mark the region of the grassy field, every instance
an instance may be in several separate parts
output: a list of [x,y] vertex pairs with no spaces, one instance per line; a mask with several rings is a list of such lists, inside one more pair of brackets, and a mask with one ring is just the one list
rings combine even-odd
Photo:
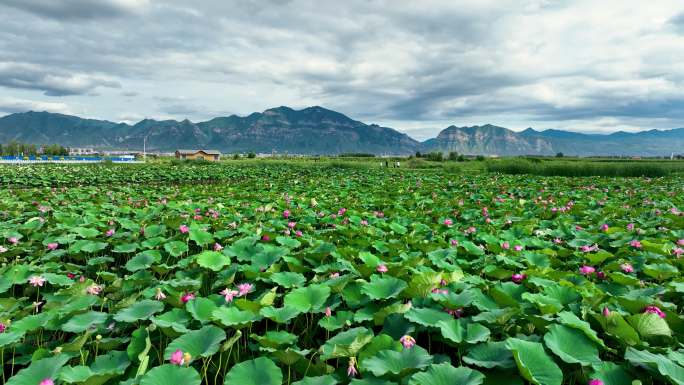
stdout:
[[[141,165],[57,165],[0,167],[0,360],[3,384],[156,384],[301,385],[585,384],[592,379],[607,385],[683,383],[684,303],[681,269],[684,247],[684,188],[678,162],[654,163],[668,172],[646,178],[632,176],[654,172],[649,161],[621,162],[513,159],[458,162],[435,162],[401,159],[401,168],[381,168],[379,159],[226,160],[216,164],[159,161]],[[604,176],[568,177],[554,175],[594,166],[589,174],[602,173],[616,165],[623,167]],[[525,161],[523,170],[506,169]]]

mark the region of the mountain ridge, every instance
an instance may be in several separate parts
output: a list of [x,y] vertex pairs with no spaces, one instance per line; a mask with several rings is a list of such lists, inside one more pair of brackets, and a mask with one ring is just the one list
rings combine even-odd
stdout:
[[145,140],[149,151],[172,151],[178,148],[216,148],[224,152],[283,152],[303,154],[338,154],[348,152],[365,152],[377,154],[407,155],[415,152],[443,151],[471,155],[554,155],[559,152],[569,155],[627,155],[658,156],[681,153],[684,146],[684,128],[665,130],[649,130],[632,133],[621,131],[608,134],[588,134],[552,129],[538,131],[530,127],[518,132],[492,124],[459,127],[451,125],[440,131],[436,137],[420,142],[392,128],[355,120],[339,112],[316,106],[296,110],[286,106],[278,106],[244,116],[232,115],[215,117],[205,121],[144,119],[134,124],[121,123],[42,111],[31,111],[11,114],[0,118],[0,144],[14,140],[26,143],[43,144],[59,144],[70,147],[93,147],[99,149],[141,150]]

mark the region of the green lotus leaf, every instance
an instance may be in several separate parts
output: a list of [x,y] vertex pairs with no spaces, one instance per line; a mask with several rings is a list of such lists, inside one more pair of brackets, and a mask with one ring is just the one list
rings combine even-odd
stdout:
[[530,382],[536,385],[561,385],[563,378],[563,373],[556,363],[549,357],[541,343],[527,341],[515,338],[510,338],[506,340],[506,346],[512,353],[521,375]]
[[164,246],[164,250],[174,257],[178,257],[185,253],[189,250],[187,243],[179,241],[170,241],[172,242],[165,243]]
[[203,252],[195,256],[197,262],[199,266],[209,269],[216,272],[221,270],[225,266],[230,264],[230,258],[219,252],[213,251],[203,251]]
[[202,297],[198,297],[191,301],[186,302],[186,310],[191,314],[193,318],[199,321],[204,324],[209,322],[213,320],[213,313],[218,307],[215,302],[207,298]]
[[603,347],[605,347],[604,341],[600,339],[595,331],[591,327],[589,323],[578,318],[574,313],[568,312],[562,312],[558,314],[558,318],[561,323],[566,326],[577,329],[581,331],[592,341],[598,344]]
[[490,369],[496,367],[506,369],[515,368],[516,364],[514,360],[511,352],[506,346],[506,341],[499,341],[497,342],[490,342],[479,344],[469,349],[467,355],[463,356],[463,361],[469,364]]
[[123,243],[125,244],[120,244],[115,246],[112,251],[116,253],[132,253],[136,251],[140,246],[138,243]]
[[427,371],[414,374],[409,381],[409,385],[450,385],[454,384],[465,385],[481,385],[486,377],[483,374],[475,370],[464,367],[454,367],[447,363],[433,364],[428,367]]
[[160,253],[156,250],[147,250],[137,254],[132,258],[125,264],[126,269],[133,272],[140,270],[146,269],[152,266],[152,265],[161,261],[161,257]]
[[360,290],[374,300],[383,300],[396,297],[408,286],[407,283],[400,279],[389,276],[372,275],[370,278],[370,283],[363,284]]
[[589,377],[593,379],[598,379],[602,381],[604,385],[614,385],[631,384],[633,379],[627,370],[623,366],[610,362],[602,362],[592,365],[593,372]]
[[190,331],[180,336],[169,343],[164,352],[164,357],[167,361],[176,350],[180,350],[184,353],[189,353],[192,359],[196,359],[200,357],[209,357],[218,351],[222,341],[226,339],[226,333],[221,329],[215,326],[209,325],[197,330]]
[[294,318],[302,312],[296,308],[291,306],[285,306],[281,308],[270,307],[261,307],[260,313],[262,316],[270,319],[278,323],[284,323]]
[[212,319],[226,326],[245,326],[250,323],[261,319],[261,316],[251,311],[242,311],[235,307],[219,307],[212,312]]
[[643,339],[647,339],[659,336],[671,337],[672,332],[666,320],[656,314],[650,313],[643,313],[630,316],[626,319],[629,323]]
[[11,331],[7,331],[3,333],[0,333],[0,348],[4,348],[9,345],[19,341],[25,336],[25,332],[20,330],[13,330]]
[[79,333],[83,332],[91,327],[95,327],[100,325],[104,323],[108,317],[108,313],[94,311],[90,311],[85,313],[79,314],[72,317],[63,325],[62,325],[61,329],[68,332]]
[[[184,333],[188,331],[186,325],[191,319],[187,312],[181,309],[172,309],[172,310],[154,317],[151,319],[153,323],[159,327],[166,328],[171,328],[177,332]],[[194,303],[196,301],[189,301]]]
[[271,280],[277,284],[285,288],[289,288],[302,286],[306,283],[306,279],[303,274],[292,272],[279,272],[271,275]]
[[207,245],[213,242],[214,240],[212,235],[201,227],[197,225],[191,225],[189,233],[189,239],[193,241],[198,245],[202,246]]
[[605,332],[626,344],[632,346],[640,343],[640,338],[637,332],[621,315],[616,312],[611,312],[607,318],[601,314],[595,314],[594,317],[603,328]]
[[361,349],[373,339],[373,332],[370,330],[363,327],[356,327],[340,333],[329,339],[321,348],[322,354],[321,359],[326,360],[331,358],[348,357],[355,357]]
[[253,334],[251,337],[258,341],[260,345],[267,347],[273,348],[277,348],[283,345],[292,345],[297,341],[299,337],[293,334],[286,331],[268,331],[262,336]]
[[45,358],[31,362],[29,366],[21,370],[15,375],[8,379],[6,385],[35,385],[46,379],[51,379],[56,380],[61,369],[69,360],[70,356],[63,354],[52,357]]
[[164,303],[156,300],[144,300],[137,302],[130,306],[121,310],[114,316],[114,320],[121,322],[134,322],[140,320],[146,320],[151,318],[155,314],[163,310],[164,308]]
[[317,284],[299,288],[293,290],[285,296],[283,305],[294,308],[302,312],[315,312],[320,311],[323,307],[330,294],[330,289],[328,286]]
[[303,379],[292,383],[292,385],[337,385],[338,381],[333,376],[329,375],[323,375],[325,376],[310,377],[306,377]]
[[453,320],[453,317],[444,311],[431,308],[413,308],[404,314],[404,317],[410,321],[424,326],[429,326],[438,327],[439,322],[443,321],[447,322]]
[[194,368],[190,367],[165,364],[154,368],[147,372],[140,380],[140,385],[168,385],[172,384],[195,385],[201,385],[201,379],[199,373]]
[[598,348],[595,343],[585,336],[580,330],[562,325],[555,324],[548,327],[549,330],[544,337],[544,341],[546,345],[550,350],[564,361],[568,363],[577,363],[587,367],[600,362]]
[[684,384],[684,367],[678,365],[665,356],[649,352],[645,350],[637,350],[631,347],[628,347],[625,353],[624,359],[637,366],[644,367],[665,377],[673,383],[679,385]]
[[410,373],[426,367],[432,363],[433,358],[426,350],[416,345],[409,349],[404,349],[400,351],[390,350],[383,350],[379,352],[374,356],[364,360],[362,369],[372,372],[376,376],[382,376],[389,373],[399,376],[404,376]]
[[233,366],[227,374],[224,381],[224,385],[281,385],[283,380],[282,372],[273,361],[265,357],[260,357],[255,359],[242,362]]

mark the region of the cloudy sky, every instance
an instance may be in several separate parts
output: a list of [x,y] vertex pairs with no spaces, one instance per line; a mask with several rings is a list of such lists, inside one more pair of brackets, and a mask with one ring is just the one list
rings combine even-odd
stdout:
[[519,130],[529,126],[591,132],[684,127],[684,3],[680,0],[432,0],[411,1],[393,0],[261,0],[2,0],[0,7],[0,114],[31,110],[45,110],[131,123],[145,117],[201,120],[220,115],[243,115],[284,104],[295,108],[319,105],[342,112],[358,120],[392,126],[422,140],[446,126],[492,123]]

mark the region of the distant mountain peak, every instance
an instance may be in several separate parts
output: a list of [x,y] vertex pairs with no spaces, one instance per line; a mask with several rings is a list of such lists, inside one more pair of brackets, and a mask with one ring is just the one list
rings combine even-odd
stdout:
[[347,152],[406,155],[419,151],[424,152],[437,151],[476,155],[553,155],[559,152],[569,155],[668,155],[682,152],[684,145],[684,128],[661,131],[654,130],[631,133],[622,131],[611,134],[588,134],[552,129],[537,131],[530,127],[519,133],[493,124],[458,127],[452,124],[440,132],[436,137],[420,143],[393,129],[375,124],[366,124],[335,111],[317,105],[296,110],[286,106],[281,106],[243,116],[218,117],[202,122],[144,119],[132,125],[41,111],[11,114],[0,118],[0,144],[14,140],[26,143],[43,144],[59,144],[70,147],[93,147],[103,149],[140,150],[145,140],[149,151],[172,151],[178,148],[217,148],[224,152],[282,152],[306,154],[336,154]]

